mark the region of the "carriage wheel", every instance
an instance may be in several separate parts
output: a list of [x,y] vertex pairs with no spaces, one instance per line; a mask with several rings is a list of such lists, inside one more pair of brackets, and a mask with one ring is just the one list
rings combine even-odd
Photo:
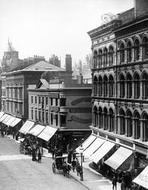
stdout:
[[55,163],[52,163],[52,169],[53,173],[56,173],[56,168]]

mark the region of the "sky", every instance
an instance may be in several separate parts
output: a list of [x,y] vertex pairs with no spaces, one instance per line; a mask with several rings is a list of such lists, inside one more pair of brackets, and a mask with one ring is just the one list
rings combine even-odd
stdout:
[[8,48],[8,39],[12,44],[15,50],[19,52],[19,58],[21,59],[34,56],[35,55],[44,56],[47,61],[51,55],[54,54],[61,58],[62,64],[63,64],[66,54],[71,54],[73,62],[74,63],[80,60],[84,61],[87,54],[91,53],[91,40],[87,33],[89,31],[100,26],[102,23],[101,19],[104,14],[108,13],[117,14],[124,11],[128,10],[134,6],[134,0],[0,0],[0,59],[2,59],[4,53]]

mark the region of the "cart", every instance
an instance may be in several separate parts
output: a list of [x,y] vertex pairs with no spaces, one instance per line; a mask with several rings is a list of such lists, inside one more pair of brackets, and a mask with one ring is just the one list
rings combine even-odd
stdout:
[[62,155],[64,156],[57,156],[54,158],[54,162],[52,164],[52,170],[55,175],[58,171],[59,173],[62,172],[64,176],[69,176],[69,173],[71,169],[71,165],[67,163],[67,155]]

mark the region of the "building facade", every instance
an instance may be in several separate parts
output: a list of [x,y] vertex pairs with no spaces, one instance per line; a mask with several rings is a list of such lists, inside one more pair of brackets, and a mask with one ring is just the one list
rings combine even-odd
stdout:
[[147,67],[148,59],[148,12],[146,11],[148,7],[148,2],[144,1],[141,1],[140,9],[146,10],[140,12],[137,5],[140,1],[136,0],[134,8],[115,16],[114,18],[109,17],[110,21],[93,30],[88,33],[92,41],[93,65],[92,73],[93,81],[93,93],[92,91],[93,112],[92,117],[93,119],[91,127],[94,133],[101,137],[113,142],[121,146],[126,147],[132,150],[134,154],[134,160],[133,167],[136,168],[146,166],[148,162],[147,158],[148,146],[148,65]]
[[48,125],[57,129],[58,131],[58,140],[63,139],[61,144],[58,143],[58,146],[62,146],[65,152],[68,144],[73,146],[77,144],[81,139],[83,137],[91,133],[90,132],[89,126],[91,122],[91,85],[76,85],[71,83],[67,84],[62,81],[58,80],[51,80],[49,84],[45,79],[41,79],[39,84],[38,84],[37,88],[28,90],[29,98],[29,120],[39,123],[43,125]]
[[31,65],[20,70],[16,70],[9,72],[2,73],[2,111],[11,114],[9,115],[14,115],[20,117],[25,121],[28,117],[28,92],[27,90],[29,85],[36,85],[41,77],[41,75],[45,72],[50,70],[52,72],[64,72],[65,74],[65,70],[50,64],[49,63],[44,61],[39,62]]

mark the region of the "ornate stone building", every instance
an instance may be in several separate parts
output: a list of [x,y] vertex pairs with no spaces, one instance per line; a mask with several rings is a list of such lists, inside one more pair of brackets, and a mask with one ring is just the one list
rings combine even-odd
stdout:
[[[108,22],[93,30],[88,32],[89,35],[92,41],[93,65],[92,71],[93,83],[92,99],[93,105],[93,116],[92,127],[93,133],[98,135],[98,136],[114,143],[118,146],[123,146],[133,151],[134,159],[133,166],[131,167],[137,168],[145,166],[148,162],[147,160],[148,144],[148,11],[147,13],[148,5],[148,1],[142,1],[136,0],[134,8],[112,17],[108,14]],[[139,2],[141,6],[138,6]]]

